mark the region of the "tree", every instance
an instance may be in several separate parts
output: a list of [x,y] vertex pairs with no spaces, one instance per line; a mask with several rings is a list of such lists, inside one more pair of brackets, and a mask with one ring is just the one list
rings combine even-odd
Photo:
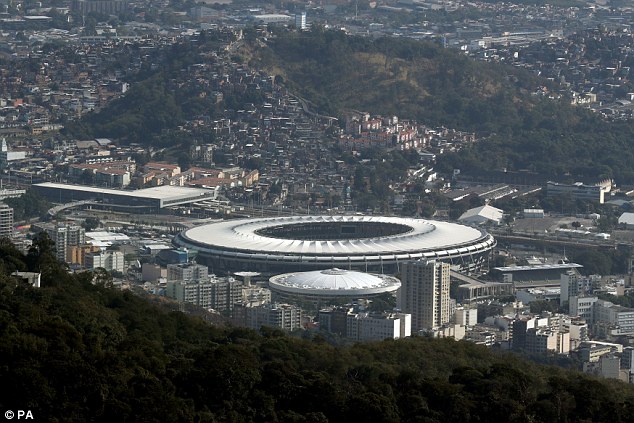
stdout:
[[113,287],[113,279],[112,274],[105,269],[100,267],[92,271],[93,277],[93,283],[98,286],[109,288]]
[[182,171],[184,171],[190,168],[191,166],[191,156],[187,153],[181,153],[178,157],[178,164]]
[[258,170],[261,172],[265,170],[266,166],[264,160],[258,157],[250,157],[245,163],[244,165],[246,169],[251,170]]
[[46,199],[38,194],[32,189],[28,189],[21,197],[15,198],[10,198],[3,200],[6,204],[13,208],[14,212],[14,218],[16,221],[23,220],[28,218],[44,216],[53,205]]
[[459,201],[457,202],[455,201],[450,204],[449,215],[449,217],[454,220],[457,220],[463,213],[467,211],[468,207],[468,205],[463,201]]
[[95,217],[87,217],[82,224],[86,231],[92,231],[99,227],[101,224],[101,220]]
[[55,253],[55,243],[51,239],[46,232],[40,232],[34,238],[26,256],[26,263],[30,271],[42,273],[42,286],[58,286],[63,279],[61,275],[65,273],[65,266],[58,262]]
[[79,180],[82,184],[89,185],[93,185],[95,182],[95,175],[91,170],[87,169],[82,172],[82,173],[79,179]]

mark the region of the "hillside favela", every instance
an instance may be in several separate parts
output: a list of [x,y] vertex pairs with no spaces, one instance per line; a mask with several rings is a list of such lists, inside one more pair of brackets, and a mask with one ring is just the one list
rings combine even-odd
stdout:
[[634,417],[634,4],[621,0],[353,0],[0,0],[0,387],[0,419],[63,422],[261,422],[266,423],[407,422],[631,422]]

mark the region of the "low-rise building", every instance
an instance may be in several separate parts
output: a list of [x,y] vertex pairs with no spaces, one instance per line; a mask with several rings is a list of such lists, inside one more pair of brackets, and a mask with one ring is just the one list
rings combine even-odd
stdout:
[[455,310],[455,323],[464,326],[471,327],[476,325],[478,321],[478,312],[477,308],[460,307]]
[[362,312],[360,313],[348,313],[346,321],[347,326],[346,333],[347,338],[359,341],[364,341],[405,338],[411,336],[411,314],[401,313],[370,313]]
[[41,273],[35,272],[27,272],[15,271],[12,275],[26,282],[32,286],[36,288],[40,288],[41,284]]
[[235,306],[233,312],[233,323],[239,326],[244,326],[258,330],[264,326],[279,328],[290,331],[301,328],[301,321],[302,313],[300,308],[294,305],[273,303],[256,306],[245,304],[240,304]]
[[466,330],[465,339],[478,344],[488,346],[492,346],[496,343],[497,339],[495,331],[484,330],[476,329],[472,329],[467,331]]
[[191,262],[187,263],[171,264],[167,266],[167,277],[168,281],[183,281],[187,282],[192,281],[206,281],[209,279],[208,268],[209,267]]
[[474,208],[468,210],[459,217],[458,221],[465,224],[476,225],[483,225],[488,224],[499,225],[502,223],[503,215],[503,210],[487,205]]
[[343,307],[331,307],[319,310],[318,317],[319,326],[321,330],[337,334],[340,336],[358,341],[364,341],[402,338],[411,336],[411,314],[394,312],[374,313],[363,311],[355,311],[356,306],[345,306]]
[[612,180],[606,180],[593,185],[587,185],[580,182],[577,182],[573,184],[566,184],[549,181],[546,186],[547,196],[550,197],[556,197],[567,196],[574,200],[587,200],[597,202],[602,205],[605,200],[605,194],[610,192],[612,187]]
[[102,268],[110,272],[114,271],[115,272],[123,273],[125,269],[124,260],[124,254],[120,251],[101,251],[99,252],[94,252],[86,253],[84,257],[84,267],[91,270]]
[[527,330],[526,335],[526,341],[525,350],[530,353],[539,354],[545,354],[549,352],[552,352],[560,354],[567,354],[570,349],[570,333],[554,330],[550,328],[532,328]]
[[608,336],[634,335],[634,309],[616,305],[608,301],[598,299],[594,304],[593,309],[595,329],[595,333],[606,331],[603,335]]
[[86,254],[100,252],[101,248],[97,246],[90,244],[84,244],[82,245],[72,245],[67,247],[66,256],[66,262],[70,264],[74,264],[82,266],[85,266],[85,258]]

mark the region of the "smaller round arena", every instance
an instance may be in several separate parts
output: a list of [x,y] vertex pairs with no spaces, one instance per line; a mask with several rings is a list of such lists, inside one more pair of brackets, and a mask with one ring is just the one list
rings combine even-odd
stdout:
[[387,293],[393,293],[400,288],[401,284],[399,278],[381,274],[375,274],[332,268],[332,269],[282,274],[269,278],[269,288],[277,300],[289,302],[314,302],[322,304],[331,302],[338,303],[364,298],[370,298]]

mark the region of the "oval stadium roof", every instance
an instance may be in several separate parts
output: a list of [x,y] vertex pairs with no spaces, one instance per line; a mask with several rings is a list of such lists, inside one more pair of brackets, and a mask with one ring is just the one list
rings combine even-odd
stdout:
[[269,286],[272,291],[279,291],[287,293],[323,296],[346,296],[376,294],[395,291],[400,287],[401,283],[397,278],[385,275],[364,273],[334,268],[328,270],[288,273],[269,278]]
[[[193,243],[196,248],[205,248],[235,251],[284,253],[298,255],[378,255],[404,253],[412,251],[443,250],[457,248],[479,242],[485,242],[490,236],[485,232],[475,228],[453,223],[409,218],[372,216],[295,216],[289,217],[229,220],[200,226],[185,231],[178,236],[186,244]],[[370,223],[382,223],[400,225],[410,227],[407,232],[377,237],[356,238],[352,234],[348,239],[325,240],[309,240],[280,238],[259,234],[258,232],[273,226],[302,224],[319,222],[330,223],[334,222],[355,224]]]

